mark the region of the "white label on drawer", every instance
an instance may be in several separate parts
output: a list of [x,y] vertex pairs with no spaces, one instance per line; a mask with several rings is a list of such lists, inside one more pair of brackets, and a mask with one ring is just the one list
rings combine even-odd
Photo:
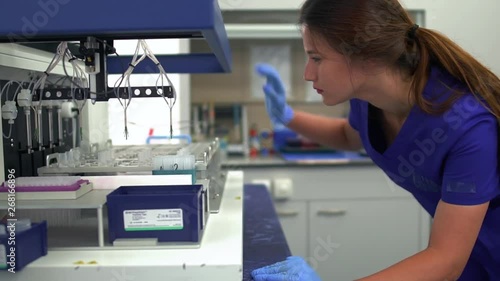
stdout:
[[4,245],[0,245],[0,269],[6,269],[7,267],[7,256],[6,249]]
[[146,231],[169,230],[179,230],[183,229],[183,213],[182,209],[153,209],[149,210],[125,210],[123,214],[124,216],[124,227],[126,231]]

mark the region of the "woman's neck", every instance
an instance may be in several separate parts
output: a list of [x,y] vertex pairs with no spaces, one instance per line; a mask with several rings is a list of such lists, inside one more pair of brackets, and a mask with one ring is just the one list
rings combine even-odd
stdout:
[[404,121],[413,107],[413,101],[411,91],[411,79],[405,78],[399,73],[395,73],[387,71],[382,71],[374,75],[367,75],[363,88],[358,97],[358,98],[366,101],[383,111],[385,116],[392,118],[399,119]]

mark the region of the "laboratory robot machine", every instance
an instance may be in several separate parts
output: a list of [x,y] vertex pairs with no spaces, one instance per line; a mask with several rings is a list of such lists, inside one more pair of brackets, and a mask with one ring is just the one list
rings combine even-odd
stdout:
[[[167,280],[242,280],[243,244],[243,177],[241,172],[221,170],[221,147],[218,139],[193,142],[188,138],[164,143],[136,145],[114,145],[109,139],[108,123],[100,121],[95,109],[106,107],[109,101],[118,100],[123,109],[125,139],[129,135],[127,117],[135,100],[155,97],[167,105],[163,119],[170,131],[167,139],[175,139],[172,114],[177,98],[185,94],[171,82],[170,74],[227,73],[231,71],[231,54],[220,8],[216,0],[162,1],[135,2],[46,0],[42,1],[11,1],[3,5],[0,20],[0,90],[2,118],[2,149],[0,153],[0,279],[8,281]],[[147,39],[184,39],[205,41],[210,52],[163,55],[153,53]],[[154,84],[137,87],[130,81],[133,74],[150,74],[156,78]],[[133,55],[121,56],[118,41],[136,39]],[[117,76],[116,82],[109,79],[112,74]]]

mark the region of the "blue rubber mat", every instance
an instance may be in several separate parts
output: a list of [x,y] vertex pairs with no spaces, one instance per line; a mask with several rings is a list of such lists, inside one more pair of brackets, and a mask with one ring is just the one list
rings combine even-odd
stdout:
[[243,280],[253,280],[250,273],[255,269],[281,261],[285,260],[291,253],[286,240],[270,195],[266,188],[262,185],[245,185],[244,190],[244,230],[243,253]]

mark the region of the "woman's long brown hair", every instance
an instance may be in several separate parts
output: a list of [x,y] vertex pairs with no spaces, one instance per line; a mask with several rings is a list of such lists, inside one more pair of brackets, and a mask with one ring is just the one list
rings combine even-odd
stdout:
[[409,97],[414,99],[415,104],[428,113],[441,113],[447,110],[464,92],[456,91],[443,103],[437,105],[423,97],[423,92],[429,73],[430,65],[436,65],[444,69],[454,77],[466,85],[479,101],[485,103],[493,114],[500,120],[500,79],[491,71],[450,39],[439,32],[424,28],[411,29],[416,27],[408,13],[397,0],[307,0],[302,7],[299,24],[307,26],[311,33],[327,41],[333,49],[353,60],[367,60],[374,59],[382,62],[409,75],[412,79],[411,89]]

